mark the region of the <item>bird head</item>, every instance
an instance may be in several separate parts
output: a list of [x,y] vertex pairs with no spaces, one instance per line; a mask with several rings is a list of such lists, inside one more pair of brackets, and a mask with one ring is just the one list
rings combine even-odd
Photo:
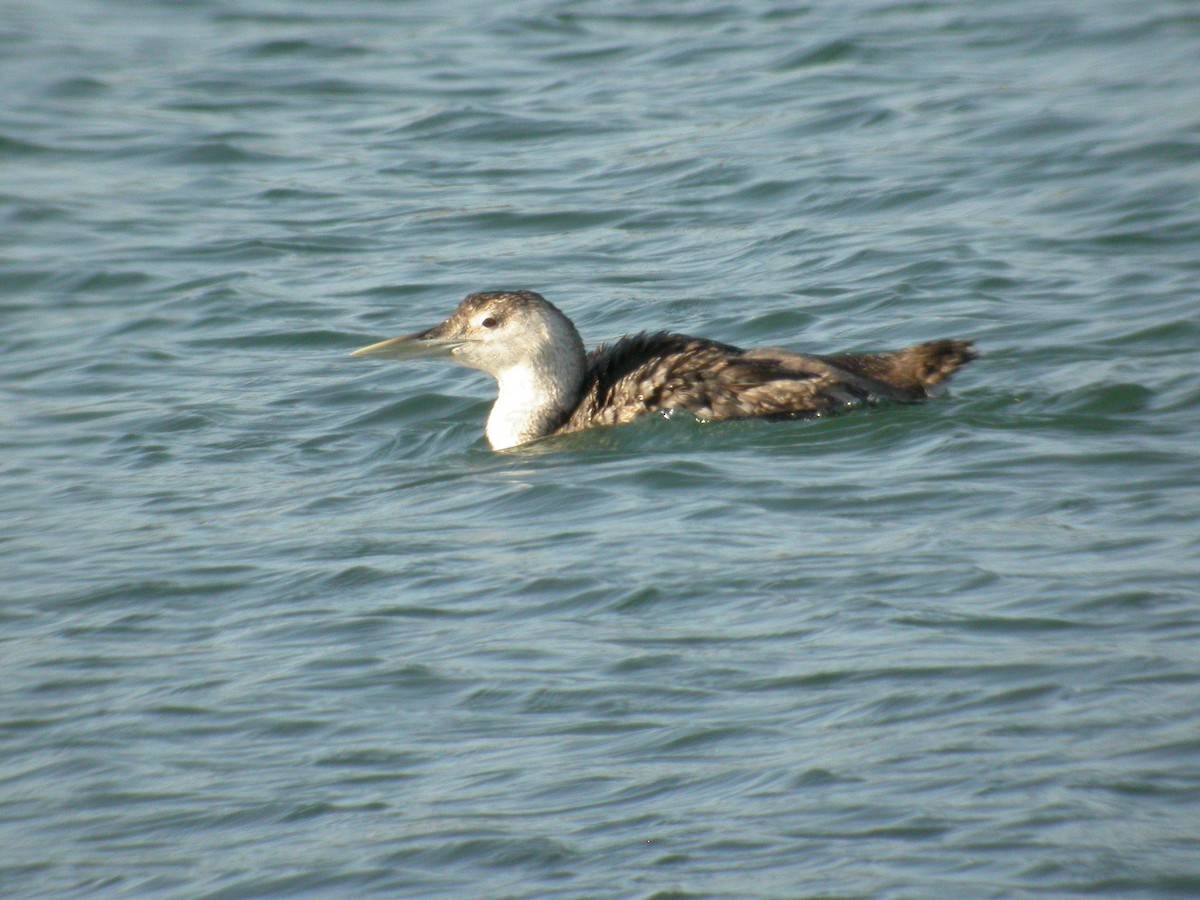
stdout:
[[425,357],[445,357],[459,364],[484,371],[495,376],[513,367],[550,362],[555,355],[566,353],[574,357],[583,355],[582,343],[574,327],[564,314],[538,294],[531,291],[491,291],[472,294],[465,298],[444,322],[428,330],[376,343],[352,352],[352,356],[388,359],[405,359]]

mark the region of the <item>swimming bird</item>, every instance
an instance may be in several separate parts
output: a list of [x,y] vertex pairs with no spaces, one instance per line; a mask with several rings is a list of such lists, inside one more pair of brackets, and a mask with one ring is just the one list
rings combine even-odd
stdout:
[[773,348],[745,350],[729,344],[667,332],[639,333],[587,352],[572,320],[538,293],[526,290],[476,292],[466,297],[443,323],[425,331],[380,342],[354,351],[352,356],[396,359],[438,355],[494,376],[499,390],[486,425],[486,437],[494,450],[506,450],[549,436],[626,423],[652,413],[684,410],[705,421],[751,418],[776,419],[804,418],[881,399],[916,403],[975,356],[972,341],[938,340],[895,351],[856,355],[803,355]]

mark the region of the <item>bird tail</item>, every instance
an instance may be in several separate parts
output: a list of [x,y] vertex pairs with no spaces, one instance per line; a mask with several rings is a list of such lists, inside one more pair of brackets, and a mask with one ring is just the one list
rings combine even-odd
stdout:
[[863,355],[828,356],[822,358],[829,364],[869,382],[875,382],[885,389],[879,393],[899,400],[920,400],[928,397],[933,388],[949,379],[953,373],[976,357],[973,342],[968,340],[937,340],[891,352]]

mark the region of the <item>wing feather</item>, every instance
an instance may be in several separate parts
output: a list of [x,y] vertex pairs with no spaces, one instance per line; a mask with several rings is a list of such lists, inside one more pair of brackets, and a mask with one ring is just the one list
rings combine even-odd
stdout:
[[800,418],[878,398],[912,402],[928,396],[928,390],[975,356],[968,341],[938,341],[888,353],[826,357],[797,354],[771,347],[746,351],[732,345],[662,331],[625,337],[611,346],[600,345],[590,356],[583,399],[559,430],[563,433],[596,426],[624,424],[651,413],[681,408],[704,420],[747,418]]

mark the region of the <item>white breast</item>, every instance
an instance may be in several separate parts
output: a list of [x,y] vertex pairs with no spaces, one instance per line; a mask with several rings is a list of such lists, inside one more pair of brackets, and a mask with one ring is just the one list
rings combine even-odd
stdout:
[[531,365],[517,365],[497,373],[498,395],[487,422],[486,436],[494,450],[507,449],[543,436],[540,430],[543,421],[557,409],[557,392],[550,390]]

